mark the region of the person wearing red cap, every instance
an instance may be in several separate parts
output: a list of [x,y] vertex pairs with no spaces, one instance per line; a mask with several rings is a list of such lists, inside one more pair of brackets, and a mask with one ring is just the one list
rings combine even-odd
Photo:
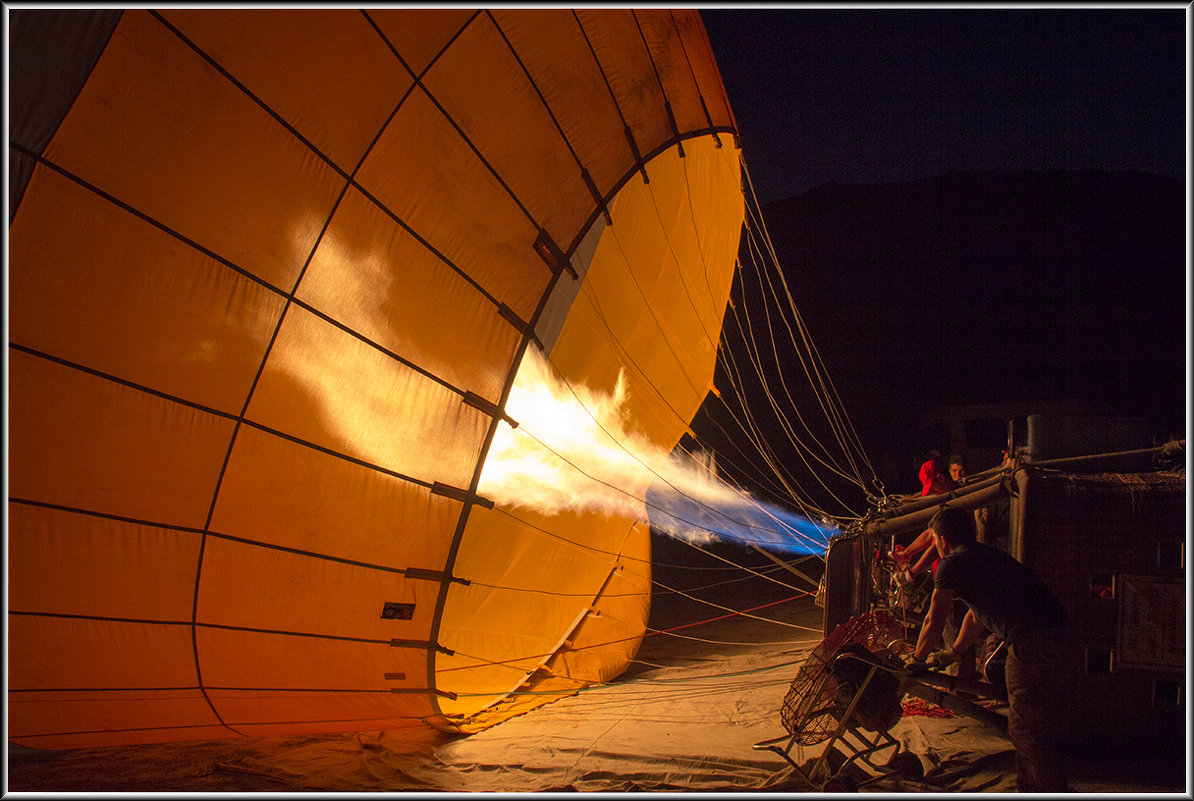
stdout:
[[[907,561],[907,568],[903,573],[904,582],[909,583],[928,566],[930,559],[935,570],[938,557],[934,549],[930,549],[932,542],[931,531],[926,529],[906,547],[898,547],[892,555],[901,563]],[[922,484],[922,496],[950,493],[954,488],[954,483],[939,450],[934,449],[929,452],[929,459],[922,464],[919,471],[919,478]],[[913,557],[927,550],[918,560],[913,561]]]
[[919,472],[919,478],[922,485],[922,496],[926,496],[947,493],[954,489],[954,485],[940,452],[935,449],[930,452],[930,458],[921,465]]

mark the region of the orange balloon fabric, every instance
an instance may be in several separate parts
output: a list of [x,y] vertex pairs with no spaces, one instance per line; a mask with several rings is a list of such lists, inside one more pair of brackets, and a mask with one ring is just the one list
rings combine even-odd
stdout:
[[524,354],[534,348],[567,380],[609,392],[622,371],[631,389],[628,410],[642,434],[669,450],[678,442],[709,389],[744,213],[735,125],[697,12],[660,9],[190,10],[11,10],[9,661],[9,738],[42,748],[423,726],[470,732],[624,670],[644,633],[651,595],[647,515],[513,511],[478,494],[480,474]]

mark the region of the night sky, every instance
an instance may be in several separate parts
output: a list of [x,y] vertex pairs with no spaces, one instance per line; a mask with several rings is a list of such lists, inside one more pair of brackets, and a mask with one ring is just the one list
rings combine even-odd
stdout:
[[[1128,174],[1155,175],[1181,186],[1186,180],[1186,9],[1170,8],[966,9],[701,9],[702,15],[739,129],[743,156],[785,270],[798,292],[796,302],[872,458],[897,431],[914,431],[921,411],[936,407],[1077,397],[1112,402],[1115,414],[1153,417],[1156,427],[1182,428],[1188,316],[1183,302],[1181,270],[1190,266],[1182,241],[1183,210],[1172,186],[1153,194]],[[1068,188],[1019,177],[1003,194],[961,195],[956,207],[931,205],[943,192],[983,193],[1002,180],[979,171],[1102,171],[1119,174],[1126,191],[1095,192],[1085,177]],[[919,440],[913,432],[899,454],[889,486],[914,473],[921,447],[949,445]],[[921,223],[926,220],[949,220],[937,235]],[[979,225],[965,215],[965,208],[984,208]],[[1164,237],[1153,236],[1153,221],[1165,218]]]
[[797,195],[825,183],[884,183],[931,177],[953,169],[1056,169],[1137,170],[1180,179],[1185,178],[1185,8],[983,9],[701,9],[701,13],[741,132],[743,153],[761,204]]

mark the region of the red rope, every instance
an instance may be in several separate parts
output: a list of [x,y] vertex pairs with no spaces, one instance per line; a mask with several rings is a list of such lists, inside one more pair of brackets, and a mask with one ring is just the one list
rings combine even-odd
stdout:
[[908,697],[902,702],[903,714],[909,716],[921,716],[935,718],[950,718],[956,716],[953,711],[929,702],[919,697]]

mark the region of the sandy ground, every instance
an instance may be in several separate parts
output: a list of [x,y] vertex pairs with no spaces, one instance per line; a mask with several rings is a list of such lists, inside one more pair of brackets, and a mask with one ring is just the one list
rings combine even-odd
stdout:
[[[582,692],[468,737],[454,737],[425,729],[412,736],[382,732],[162,744],[53,752],[8,746],[7,789],[10,793],[117,792],[419,793],[428,792],[708,792],[807,793],[820,787],[802,776],[822,752],[824,744],[790,750],[796,769],[774,752],[752,746],[785,735],[778,711],[798,666],[819,641],[822,611],[806,598],[773,605],[757,613],[778,623],[738,616],[646,637],[635,662],[617,682]],[[873,756],[879,767],[848,771],[864,792],[899,793],[1014,792],[1013,750],[1006,738],[974,718],[912,715],[907,711],[890,730],[901,751],[916,757],[923,779],[881,770],[894,746]],[[1105,757],[1072,760],[1071,784],[1079,793],[1151,792],[1190,797],[1186,764]],[[789,597],[795,593],[770,581],[754,580],[702,590],[699,594],[737,610]],[[720,610],[661,591],[653,600],[652,629],[667,629],[725,614]],[[659,570],[659,579],[693,588],[727,576],[718,573]]]

